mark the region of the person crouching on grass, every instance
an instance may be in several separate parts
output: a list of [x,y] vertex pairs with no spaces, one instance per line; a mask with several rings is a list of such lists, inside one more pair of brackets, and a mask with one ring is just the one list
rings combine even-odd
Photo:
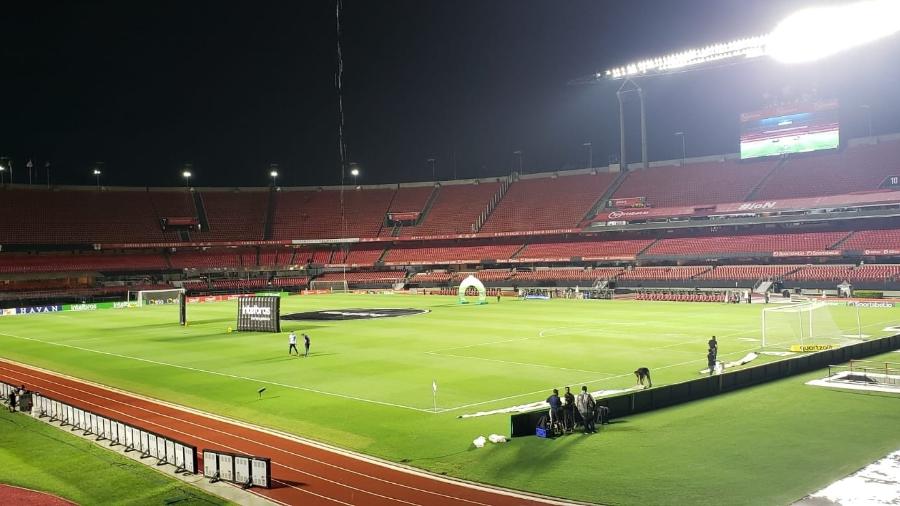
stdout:
[[645,378],[648,382],[648,388],[652,388],[652,382],[649,369],[645,367],[641,367],[634,371],[634,373],[637,379],[639,384],[643,386]]

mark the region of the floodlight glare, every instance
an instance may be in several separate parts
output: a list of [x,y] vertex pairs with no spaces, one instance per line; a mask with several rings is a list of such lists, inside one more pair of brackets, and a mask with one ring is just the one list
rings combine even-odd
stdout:
[[270,174],[271,177],[276,178],[278,176],[278,172],[276,171],[271,171]]
[[359,175],[360,171],[358,170],[360,169],[355,168],[351,169],[350,174],[355,177]]
[[845,5],[805,9],[793,14],[780,22],[769,36],[766,51],[772,58],[784,63],[800,63],[822,59],[843,51],[892,35],[900,31],[900,3],[896,0],[869,0]]
[[182,175],[184,178],[188,178],[192,177],[192,173],[189,171],[184,171]]
[[867,0],[843,5],[805,9],[797,12],[782,20],[770,34],[747,38],[644,60],[599,72],[593,76],[597,79],[625,79],[642,75],[664,73],[721,61],[746,60],[764,56],[769,56],[782,63],[802,63],[826,58],[842,51],[863,45],[900,32],[900,0]]
[[101,171],[98,169],[94,169],[93,171],[93,175],[98,176],[96,175],[101,175]]

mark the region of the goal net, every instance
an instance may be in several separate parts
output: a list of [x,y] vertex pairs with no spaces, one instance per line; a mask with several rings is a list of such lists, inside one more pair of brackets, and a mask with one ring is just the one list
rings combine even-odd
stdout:
[[179,304],[179,294],[186,292],[184,288],[172,288],[174,289],[152,290],[128,291],[128,301],[135,301],[139,307],[146,305]]
[[310,290],[327,290],[336,293],[345,293],[349,292],[347,280],[327,280],[321,281],[315,280],[310,283]]
[[794,345],[842,345],[852,342],[857,342],[865,337],[861,331],[858,306],[839,302],[809,301],[801,301],[789,305],[767,308],[762,311],[762,347],[787,349]]

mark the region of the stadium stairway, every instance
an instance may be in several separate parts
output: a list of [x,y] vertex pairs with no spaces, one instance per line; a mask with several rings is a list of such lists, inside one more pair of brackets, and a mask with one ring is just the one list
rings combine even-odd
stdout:
[[529,244],[525,243],[517,250],[511,255],[510,254],[510,259],[513,259],[517,258],[520,253],[527,248]]
[[850,232],[845,236],[840,239],[831,245],[830,245],[828,249],[837,249],[851,237],[855,232]]
[[[424,206],[418,220],[416,222],[415,226],[418,226],[423,223],[427,218],[429,213],[438,197],[441,187],[440,185],[435,185]],[[399,237],[403,228],[402,226],[395,226],[390,235],[394,237]]]
[[506,178],[500,186],[497,192],[491,200],[486,204],[485,209],[476,219],[472,226],[472,231],[476,233],[480,232],[482,228],[496,208],[497,208],[510,187],[513,183],[510,178]]
[[[393,207],[395,201],[399,192],[399,185],[395,190],[388,204],[387,209],[389,213]],[[380,225],[376,236],[379,237],[381,236],[386,224],[388,219],[386,214]],[[393,236],[394,229],[392,229],[391,235]]]
[[629,173],[626,171],[620,171],[619,173],[610,185],[582,218],[578,226],[586,226],[589,221],[600,212],[607,207],[608,203],[611,198],[623,183]]
[[660,238],[656,238],[658,239],[655,239],[637,252],[635,254],[635,258],[639,257],[654,246],[655,245],[662,239]]
[[202,196],[200,191],[192,191],[193,199],[196,211],[196,215],[200,223],[201,230],[206,231],[210,231],[209,223],[205,207]]
[[264,231],[263,240],[271,240],[273,236],[273,226],[276,209],[276,200],[275,195],[278,189],[273,185],[269,193],[267,206],[266,209],[266,215],[264,225]]
[[744,198],[743,201],[750,201],[755,200],[756,196],[760,189],[764,187],[768,180],[774,176],[787,162],[787,157],[782,157],[764,177],[752,188]]

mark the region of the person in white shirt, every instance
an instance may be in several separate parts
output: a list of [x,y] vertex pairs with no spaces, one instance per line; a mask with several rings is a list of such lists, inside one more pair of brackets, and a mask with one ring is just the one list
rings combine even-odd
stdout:
[[289,332],[289,356],[292,352],[296,352],[298,356],[300,355],[299,351],[297,347],[297,337],[294,331]]

